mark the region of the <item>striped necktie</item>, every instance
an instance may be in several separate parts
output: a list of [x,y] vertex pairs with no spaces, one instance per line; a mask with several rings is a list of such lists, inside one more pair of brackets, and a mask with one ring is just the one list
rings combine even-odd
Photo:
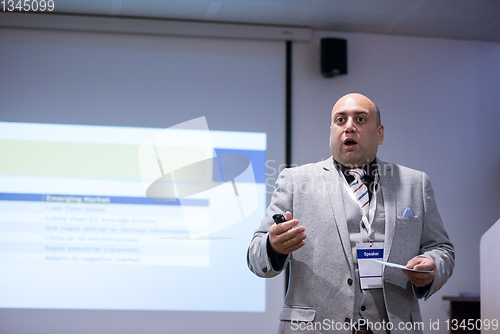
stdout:
[[356,179],[350,184],[350,188],[356,198],[357,202],[361,209],[363,215],[368,216],[369,208],[369,199],[368,188],[364,184],[361,179],[363,177],[367,174],[364,169],[351,169],[348,173]]

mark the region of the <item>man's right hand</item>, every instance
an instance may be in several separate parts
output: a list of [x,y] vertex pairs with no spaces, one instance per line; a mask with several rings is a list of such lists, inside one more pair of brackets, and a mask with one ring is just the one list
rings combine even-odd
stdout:
[[294,229],[293,227],[298,225],[299,223],[298,219],[292,219],[292,215],[288,210],[285,215],[286,222],[278,224],[275,223],[271,226],[270,231],[269,240],[272,247],[275,251],[281,254],[288,254],[300,248],[305,245],[306,234],[305,233],[305,229],[302,225]]

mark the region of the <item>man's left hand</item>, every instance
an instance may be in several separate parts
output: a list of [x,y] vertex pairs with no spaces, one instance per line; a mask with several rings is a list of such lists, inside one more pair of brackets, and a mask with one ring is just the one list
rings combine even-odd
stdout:
[[422,287],[427,285],[431,283],[434,279],[436,275],[435,272],[436,266],[435,262],[431,259],[425,257],[421,257],[417,256],[408,261],[406,268],[420,270],[433,271],[430,273],[424,273],[405,270],[403,269],[404,273],[413,284],[417,287]]

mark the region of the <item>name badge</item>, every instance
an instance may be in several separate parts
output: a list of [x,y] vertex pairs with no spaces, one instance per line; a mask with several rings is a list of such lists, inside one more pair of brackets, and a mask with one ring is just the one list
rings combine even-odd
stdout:
[[383,260],[383,251],[384,245],[382,241],[377,243],[357,243],[356,245],[361,288],[366,289],[382,288],[382,281],[383,265],[373,260]]

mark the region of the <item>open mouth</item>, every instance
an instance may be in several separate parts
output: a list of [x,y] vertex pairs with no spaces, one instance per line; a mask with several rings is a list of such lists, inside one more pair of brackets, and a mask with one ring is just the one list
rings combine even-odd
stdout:
[[352,147],[358,143],[355,140],[351,139],[347,139],[344,141],[344,145],[348,147]]

